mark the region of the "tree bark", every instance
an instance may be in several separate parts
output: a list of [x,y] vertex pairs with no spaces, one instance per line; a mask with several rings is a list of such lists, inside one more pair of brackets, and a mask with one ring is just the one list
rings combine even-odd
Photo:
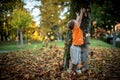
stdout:
[[70,53],[70,48],[71,44],[72,40],[71,42],[72,38],[71,34],[72,36],[71,32],[72,34],[72,32],[68,30],[66,36],[65,48],[64,59],[64,66],[63,64],[64,69],[67,69],[69,66]]
[[20,33],[20,43],[22,47],[23,45],[23,33],[22,35],[23,30],[21,28]]
[[18,28],[16,32],[17,32],[16,43],[17,41],[16,45],[20,44],[19,43],[19,33]]

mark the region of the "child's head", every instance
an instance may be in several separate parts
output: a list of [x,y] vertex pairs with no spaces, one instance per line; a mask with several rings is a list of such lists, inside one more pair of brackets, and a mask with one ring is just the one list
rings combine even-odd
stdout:
[[68,27],[71,31],[73,29],[75,24],[75,20],[70,20],[68,23]]

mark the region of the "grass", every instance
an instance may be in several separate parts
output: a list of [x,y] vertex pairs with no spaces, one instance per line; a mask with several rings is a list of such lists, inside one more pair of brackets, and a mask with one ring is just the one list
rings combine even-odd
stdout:
[[[28,44],[26,44],[22,47],[21,47],[18,45],[16,45],[16,42],[0,42],[0,51],[6,51],[4,50],[9,51],[21,50],[34,49],[38,49],[42,48],[43,44],[40,42],[32,42]],[[112,48],[112,45],[110,45],[104,42],[99,40],[91,39],[90,42],[90,46],[95,47],[103,47]],[[60,41],[60,42],[55,43],[57,42],[50,42],[49,45],[55,45],[55,44],[59,47],[64,47],[64,41]]]
[[14,51],[15,50],[22,50],[31,49],[36,47],[37,50],[39,47],[41,47],[43,46],[39,43],[31,43],[28,45],[29,44],[25,44],[22,48],[21,46],[16,44],[16,42],[2,42],[4,43],[0,43],[0,50]]
[[113,46],[107,43],[100,40],[91,39],[90,42],[90,46],[95,47],[102,47],[113,48]]

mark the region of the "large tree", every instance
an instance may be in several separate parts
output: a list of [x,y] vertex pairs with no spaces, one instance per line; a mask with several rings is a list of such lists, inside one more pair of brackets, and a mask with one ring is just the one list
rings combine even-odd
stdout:
[[[91,0],[71,0],[70,5],[70,15],[69,19],[75,19],[76,18],[76,14],[75,13],[80,11],[81,8],[85,8],[86,10],[86,12],[84,14],[80,28],[83,30],[84,34],[84,37],[86,33],[90,32],[91,22]],[[70,56],[70,48],[72,40],[71,31],[68,30],[67,35],[65,48],[64,59],[64,67],[63,65],[64,69],[68,68]],[[83,53],[84,53],[88,54],[89,48],[88,49],[89,41],[89,37],[85,37],[84,40],[85,44],[84,42],[84,49]]]
[[20,32],[20,40],[22,47],[23,45],[23,35],[22,34],[24,29],[28,27],[29,27],[30,23],[32,20],[32,18],[29,12],[28,12],[24,9],[15,9],[12,14],[11,16],[12,18],[10,22],[12,27],[16,29],[17,29],[17,35],[19,30]]
[[5,40],[7,40],[7,38],[10,32],[10,28],[11,28],[9,24],[8,23],[8,19],[9,19],[11,15],[10,15],[13,10],[14,9],[18,7],[21,8],[23,8],[23,2],[20,0],[0,0],[0,27],[1,25],[0,30],[1,41],[3,41],[5,37]]

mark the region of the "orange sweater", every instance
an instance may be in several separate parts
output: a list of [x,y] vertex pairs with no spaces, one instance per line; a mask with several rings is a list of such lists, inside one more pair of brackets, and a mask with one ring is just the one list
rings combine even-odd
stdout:
[[72,31],[72,36],[73,40],[72,41],[72,45],[82,45],[84,43],[83,38],[83,32],[82,31],[76,23]]

